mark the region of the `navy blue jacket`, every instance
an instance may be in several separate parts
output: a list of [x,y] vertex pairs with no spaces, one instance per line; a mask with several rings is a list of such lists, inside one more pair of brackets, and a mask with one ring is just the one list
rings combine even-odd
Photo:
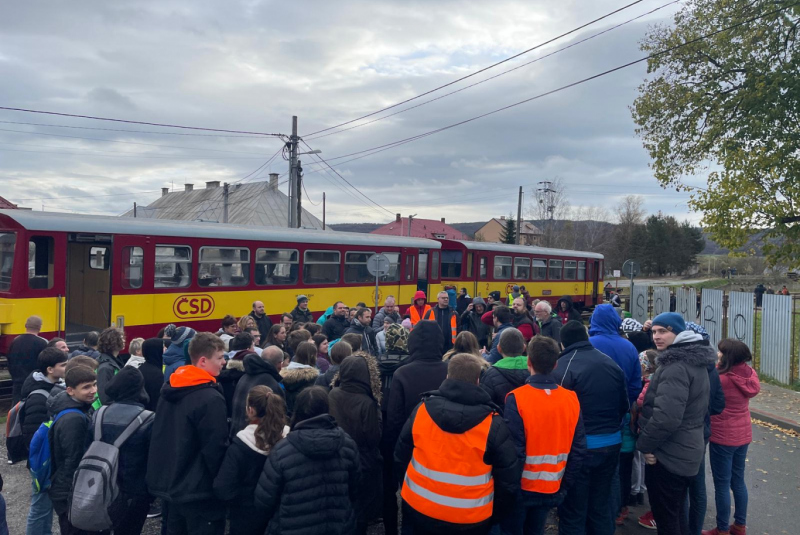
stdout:
[[625,374],[628,399],[630,405],[636,401],[642,389],[641,368],[637,350],[631,342],[619,334],[619,330],[621,323],[620,317],[611,305],[604,304],[597,306],[591,318],[591,322],[589,331],[591,344],[597,349],[613,359]]
[[551,375],[555,382],[577,394],[581,408],[588,449],[596,449],[621,443],[621,424],[629,409],[629,405],[624,374],[617,364],[606,355],[594,348],[590,342],[586,341],[570,345],[562,353]]
[[724,411],[726,404],[718,372],[714,364],[709,364],[708,368],[709,378],[710,396],[708,408],[704,422],[704,438],[707,445],[711,434],[711,426],[710,415],[720,415]]

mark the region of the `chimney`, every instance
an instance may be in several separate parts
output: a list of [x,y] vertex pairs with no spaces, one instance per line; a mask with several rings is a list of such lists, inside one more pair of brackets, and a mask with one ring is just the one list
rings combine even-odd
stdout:
[[503,221],[505,220],[505,216],[500,216],[500,220]]
[[193,191],[193,184],[189,183],[185,184],[185,192]]
[[161,187],[162,197],[167,195],[169,192],[169,188],[167,187]]
[[206,189],[210,189],[217,188],[220,186],[220,181],[207,181],[206,184]]
[[445,224],[443,223],[445,223],[445,218],[443,218],[445,217],[441,218],[441,223]]
[[279,174],[277,173],[270,173],[269,176],[269,190],[272,191],[277,191],[278,187]]
[[396,216],[396,223],[400,223],[402,222],[402,218],[400,213],[397,213]]

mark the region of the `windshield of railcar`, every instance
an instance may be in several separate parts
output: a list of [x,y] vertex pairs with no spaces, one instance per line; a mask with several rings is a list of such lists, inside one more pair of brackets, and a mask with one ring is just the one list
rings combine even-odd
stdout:
[[12,233],[4,233],[0,232],[0,291],[9,291],[11,287],[12,276],[14,260],[14,252],[16,240],[16,234]]

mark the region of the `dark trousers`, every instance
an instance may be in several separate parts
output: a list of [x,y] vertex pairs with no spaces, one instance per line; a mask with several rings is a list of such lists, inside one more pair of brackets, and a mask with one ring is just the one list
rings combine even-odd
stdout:
[[183,503],[170,502],[168,507],[169,511],[167,534],[172,535],[223,535],[225,528],[225,506],[214,500],[205,500],[197,502]]
[[684,506],[685,517],[685,522],[688,526],[688,531],[689,535],[701,535],[705,518],[707,507],[707,501],[705,471],[705,450],[698,473],[691,481],[688,490],[686,502]]
[[657,525],[657,534],[662,535],[688,535],[689,530],[687,521],[688,517],[683,511],[686,506],[686,497],[689,486],[693,477],[681,476],[671,473],[658,462],[654,465],[647,465],[645,471],[645,477],[652,513]]
[[492,534],[513,535],[540,535],[544,533],[547,518],[550,510],[557,506],[562,502],[564,495],[560,493],[550,495],[521,491],[517,495],[514,505],[510,512],[497,526],[493,527]]
[[21,400],[22,389],[24,382],[25,378],[17,380],[12,378],[12,399],[11,406],[13,407],[17,402]]
[[614,531],[614,525],[611,513],[611,483],[618,465],[620,445],[588,450],[584,463],[576,479],[570,488],[564,501],[558,508],[559,518],[559,535],[611,535]]
[[[397,493],[398,487],[397,480],[393,471],[393,447],[381,444],[381,451],[383,458],[383,517],[384,531],[385,535],[398,535],[398,502]],[[386,421],[384,413],[384,422]]]
[[149,510],[151,499],[149,496],[136,496],[122,493],[112,506],[110,513],[113,523],[113,529],[114,535],[140,535],[147,517]]
[[631,484],[634,452],[626,452],[620,453],[619,464],[620,497],[620,506],[616,513],[618,515],[628,502],[631,491]]
[[58,513],[58,522],[61,535],[109,535],[111,531],[93,532],[79,529],[71,525],[68,518],[68,512]]
[[230,523],[230,533],[238,535],[264,535],[270,519],[261,513],[260,509],[255,507],[253,503],[248,504],[236,505],[229,507],[229,512],[228,516]]

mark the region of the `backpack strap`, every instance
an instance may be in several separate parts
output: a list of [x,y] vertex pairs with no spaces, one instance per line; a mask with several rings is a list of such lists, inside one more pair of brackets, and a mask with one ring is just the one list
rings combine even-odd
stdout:
[[49,397],[51,393],[47,390],[41,389],[38,389],[31,391],[28,396],[29,397],[34,394],[44,395],[42,396]]
[[105,412],[108,406],[103,406],[96,412],[94,433],[93,441],[101,441],[102,435],[102,420]]
[[76,413],[81,415],[87,418],[84,412],[76,408],[69,408],[64,410],[63,410],[55,415],[52,421],[51,427],[64,415],[70,413]]
[[113,444],[116,448],[120,448],[125,441],[149,420],[155,415],[152,411],[142,410],[118,437]]

